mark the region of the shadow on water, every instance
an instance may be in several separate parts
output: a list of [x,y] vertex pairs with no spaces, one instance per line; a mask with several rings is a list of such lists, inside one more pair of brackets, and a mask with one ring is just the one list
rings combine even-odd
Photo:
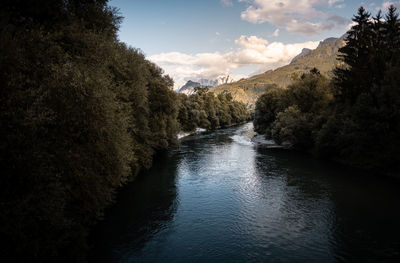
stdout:
[[130,183],[123,188],[118,194],[116,202],[106,213],[105,219],[94,229],[91,238],[95,247],[90,256],[90,262],[116,262],[125,261],[132,257],[137,257],[145,245],[154,235],[163,230],[168,223],[173,218],[176,208],[178,202],[175,182],[176,169],[179,158],[169,158],[164,154],[158,156],[153,167],[148,171],[142,172],[135,181]]
[[[327,161],[316,160],[307,155],[296,152],[278,149],[268,149],[258,148],[257,162],[260,169],[264,171],[263,176],[285,175],[286,181],[286,187],[298,189],[295,199],[288,201],[296,207],[296,215],[311,215],[305,219],[313,230],[319,229],[313,236],[324,234],[320,239],[328,242],[322,246],[328,247],[326,262],[397,262],[400,258],[400,228],[398,223],[400,218],[399,200],[400,201],[399,183],[397,179],[384,177],[380,178],[362,171],[335,163]],[[301,206],[306,206],[306,212],[300,212],[297,201],[301,201]],[[319,242],[313,242],[312,247],[323,250],[317,247]],[[322,253],[318,257],[318,262],[322,257]],[[317,228],[323,225],[325,229]],[[297,222],[302,221],[298,217]],[[273,158],[272,162],[267,160]]]
[[181,147],[156,160],[153,168],[143,174],[134,182],[128,185],[119,193],[117,203],[107,211],[105,220],[93,232],[94,247],[91,262],[330,262],[390,262],[400,258],[400,228],[398,224],[400,218],[398,182],[390,179],[373,177],[362,172],[335,164],[314,159],[307,155],[281,149],[269,149],[257,146],[251,142],[252,126],[248,124],[242,126],[190,136],[183,139]]

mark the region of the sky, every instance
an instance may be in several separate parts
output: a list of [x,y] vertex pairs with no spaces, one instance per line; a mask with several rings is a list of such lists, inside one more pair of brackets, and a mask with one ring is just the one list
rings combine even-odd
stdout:
[[179,88],[189,80],[196,81],[203,78],[208,79],[215,79],[220,76],[229,75],[237,80],[267,71],[288,64],[293,57],[300,53],[303,48],[315,49],[320,41],[330,37],[339,37],[344,34],[351,25],[351,19],[361,5],[374,15],[379,9],[386,10],[391,3],[400,8],[400,0],[279,0],[110,0],[109,5],[118,8],[120,13],[124,18],[119,30],[119,40],[132,47],[140,49],[150,61],[155,63],[174,79],[174,88]]

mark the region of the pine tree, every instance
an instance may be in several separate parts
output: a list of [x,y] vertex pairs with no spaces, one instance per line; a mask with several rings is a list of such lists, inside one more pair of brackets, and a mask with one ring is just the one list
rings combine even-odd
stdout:
[[368,88],[371,82],[372,77],[369,70],[370,63],[369,62],[369,58],[371,50],[373,36],[372,31],[372,24],[370,21],[370,14],[362,6],[358,10],[358,14],[352,19],[356,24],[348,31],[345,39],[346,45],[338,50],[340,51],[339,59],[345,63],[345,67],[336,68],[334,81],[337,89],[337,97],[343,102],[348,103],[351,105],[355,103],[358,94]]
[[400,59],[398,56],[400,55],[400,27],[399,16],[395,7],[392,5],[388,8],[388,12],[386,16],[386,22],[383,28],[383,33],[386,41],[385,45],[385,49],[387,50],[385,57],[386,61],[391,61],[392,64],[398,63]]

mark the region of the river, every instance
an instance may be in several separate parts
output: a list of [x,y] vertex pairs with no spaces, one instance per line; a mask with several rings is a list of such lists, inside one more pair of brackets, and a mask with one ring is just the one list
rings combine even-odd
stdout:
[[182,146],[157,159],[152,169],[140,175],[136,181],[127,185],[119,194],[116,204],[107,211],[104,221],[96,227],[92,236],[94,245],[91,261],[96,262],[389,262],[400,259],[400,184],[393,179],[376,177],[333,163],[317,160],[307,155],[282,149],[269,148],[268,142],[254,142],[252,124],[248,123],[242,126],[185,137],[181,141]]

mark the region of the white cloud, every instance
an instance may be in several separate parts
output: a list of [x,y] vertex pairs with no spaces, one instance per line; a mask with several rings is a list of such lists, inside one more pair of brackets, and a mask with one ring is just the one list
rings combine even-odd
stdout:
[[346,27],[346,32],[350,30],[351,28],[357,24],[356,22],[353,22],[349,23]]
[[241,18],[252,23],[262,23],[267,22],[278,27],[282,27],[291,32],[294,32],[306,35],[315,35],[325,30],[331,30],[336,26],[336,22],[328,19],[330,16],[314,7],[323,5],[328,6],[340,1],[342,0],[246,0],[249,4],[246,10],[241,13]]
[[239,39],[235,40],[235,43],[239,46],[250,49],[262,50],[267,46],[268,42],[267,40],[253,36],[248,37],[242,35]]
[[[231,70],[251,65],[256,65],[264,70],[273,69],[288,64],[293,57],[300,53],[303,48],[308,48],[312,49],[316,48],[319,42],[309,42],[290,44],[284,44],[280,42],[274,42],[270,43],[266,40],[255,36],[242,36],[234,41],[237,46],[236,50],[232,50],[225,53],[214,52],[210,53],[186,54],[178,52],[163,53],[155,55],[149,57],[149,59],[157,64],[164,69],[166,73],[170,75],[175,80],[175,88],[182,86],[187,80],[197,80],[201,78],[205,78],[214,79],[221,75],[231,74]],[[244,76],[237,76],[232,76],[237,79]]]
[[395,2],[391,1],[383,1],[382,5],[380,5],[382,6],[375,9],[378,10],[383,10],[381,11],[386,12],[391,5],[395,6],[398,9],[400,9],[400,1]]
[[277,37],[279,36],[279,29],[277,29],[273,32],[272,36]]
[[329,6],[333,6],[335,4],[340,2],[344,2],[344,0],[328,0],[328,4]]
[[230,0],[220,0],[221,4],[223,4],[225,6],[232,6],[233,4],[234,3]]

